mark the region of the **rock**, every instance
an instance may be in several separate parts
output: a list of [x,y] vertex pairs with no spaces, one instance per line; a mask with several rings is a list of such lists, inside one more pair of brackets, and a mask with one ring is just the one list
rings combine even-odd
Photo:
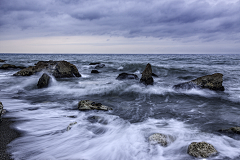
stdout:
[[167,140],[167,136],[163,134],[159,133],[154,133],[156,134],[153,134],[148,138],[150,143],[153,144],[160,144],[162,146],[167,146],[168,142]]
[[51,78],[48,74],[44,73],[39,80],[37,85],[39,89],[40,88],[44,88],[48,87],[49,83],[49,82]]
[[91,73],[101,73],[97,70],[92,70]]
[[140,80],[140,83],[142,83],[146,85],[153,85],[154,79],[153,81],[152,75],[152,71],[151,64],[148,63],[145,69],[142,73],[142,76]]
[[76,66],[66,61],[39,61],[35,66],[31,66],[20,71],[14,74],[14,76],[29,76],[37,73],[42,71],[47,72],[52,75],[56,78],[72,77],[76,76],[77,77],[81,77]]
[[217,150],[210,144],[205,142],[192,142],[188,147],[188,151],[187,151],[189,155],[200,158],[206,158],[212,155],[217,154]]
[[88,100],[81,100],[78,104],[78,109],[81,110],[96,110],[94,109],[99,110],[103,110],[105,111],[112,110],[112,108],[101,104],[102,103],[98,103]]
[[3,109],[3,105],[1,101],[0,103],[0,123],[2,121],[2,117],[1,116],[7,111]]
[[234,127],[227,129],[222,129],[218,131],[222,132],[233,133],[240,134],[240,127]]
[[154,73],[152,73],[153,78],[154,77],[158,77],[159,76]]
[[72,126],[78,123],[76,122],[72,122],[74,123],[70,123],[67,128],[67,132],[68,131],[72,128]]
[[174,89],[185,89],[200,88],[207,88],[211,90],[222,91],[224,91],[224,87],[222,86],[223,78],[222,80],[223,75],[220,73],[215,73],[215,74],[203,76],[204,77],[200,77],[194,80],[176,85],[173,86]]
[[0,62],[5,62],[7,60],[4,60],[0,59]]
[[1,69],[19,69],[17,68],[22,69],[26,68],[27,67],[17,66],[9,64],[3,64],[0,68]]
[[100,64],[100,62],[97,62],[93,63],[88,64],[90,65],[95,65]]
[[102,68],[106,65],[104,64],[100,64],[96,65],[95,69]]
[[121,80],[131,79],[135,79],[138,80],[139,79],[137,75],[134,74],[122,73],[121,74],[120,73],[116,79]]

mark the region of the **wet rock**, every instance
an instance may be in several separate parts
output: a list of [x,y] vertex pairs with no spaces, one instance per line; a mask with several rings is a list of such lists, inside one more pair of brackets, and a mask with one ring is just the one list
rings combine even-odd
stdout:
[[218,131],[220,132],[233,133],[240,134],[240,127],[234,127],[227,129],[222,129]]
[[105,64],[100,64],[96,65],[95,69],[101,68],[105,67]]
[[151,64],[148,63],[145,69],[142,73],[142,76],[140,80],[140,83],[142,83],[146,85],[153,85],[154,79],[153,81],[152,75],[152,71]]
[[158,77],[159,76],[154,73],[152,73],[153,78],[154,77]]
[[222,91],[224,91],[224,87],[222,86],[223,78],[222,79],[223,75],[220,73],[215,73],[215,74],[203,76],[204,77],[200,77],[194,80],[176,85],[173,86],[174,89],[186,89],[186,90],[194,88],[207,88],[211,90]]
[[108,124],[108,121],[102,117],[100,116],[90,116],[86,119],[90,122],[93,123],[100,123],[105,125]]
[[97,65],[101,63],[99,62],[95,62],[93,63],[88,64],[90,65]]
[[4,60],[0,59],[0,62],[5,62],[7,60]]
[[0,68],[1,69],[23,69],[27,67],[17,66],[9,64],[3,64]]
[[37,73],[42,71],[47,72],[52,75],[56,78],[72,77],[76,76],[77,77],[81,77],[76,66],[66,61],[39,61],[35,66],[31,66],[20,71],[14,74],[14,76],[29,76]]
[[74,123],[70,123],[67,128],[67,132],[68,131],[72,128],[72,126],[78,123],[76,122],[72,122]]
[[205,142],[192,142],[188,147],[188,151],[187,151],[189,155],[200,158],[206,158],[212,155],[217,154],[217,150],[210,144]]
[[78,105],[78,109],[81,110],[103,110],[105,111],[112,110],[112,108],[101,104],[102,103],[98,103],[88,100],[83,100],[79,102]]
[[101,73],[97,70],[92,70],[91,73]]
[[135,79],[138,80],[139,79],[137,75],[134,74],[122,73],[121,74],[120,73],[116,79],[121,80],[131,79]]
[[2,120],[2,115],[7,111],[3,109],[3,105],[1,101],[0,104],[0,123]]
[[148,138],[150,143],[153,144],[160,144],[162,146],[167,146],[168,144],[167,136],[163,134],[159,133],[155,133],[153,134]]
[[49,82],[51,78],[48,74],[44,73],[39,80],[37,85],[39,89],[40,88],[44,88],[48,87],[49,83]]

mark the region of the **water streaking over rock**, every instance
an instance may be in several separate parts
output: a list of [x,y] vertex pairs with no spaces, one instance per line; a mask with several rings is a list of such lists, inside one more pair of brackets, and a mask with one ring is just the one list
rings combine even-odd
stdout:
[[[188,147],[193,143],[205,142],[214,147],[217,152],[206,152],[211,160],[225,159],[230,160],[240,159],[240,136],[237,129],[240,125],[240,71],[238,67],[240,63],[240,55],[70,55],[20,55],[6,55],[0,54],[0,58],[15,66],[34,66],[40,61],[66,61],[75,66],[82,77],[75,76],[60,78],[50,74],[51,81],[47,88],[38,89],[37,85],[40,77],[56,65],[47,65],[45,70],[40,70],[30,76],[13,76],[18,70],[14,69],[0,70],[0,100],[8,112],[2,116],[6,118],[15,118],[16,122],[13,127],[24,133],[9,144],[8,152],[12,154],[14,159],[40,160],[51,159],[117,160],[192,160],[194,155],[199,156],[193,149],[193,156],[189,155]],[[223,75],[221,83],[225,90],[218,91],[193,87],[188,90],[173,90],[174,85],[192,81],[207,75],[212,75],[219,72]],[[154,72],[154,85],[142,85],[136,77],[142,77],[142,73],[146,73],[144,77],[152,77]],[[90,111],[79,110],[81,101],[89,102]],[[98,67],[99,74],[90,73],[98,64],[104,64],[104,67]],[[151,70],[144,72],[147,63],[151,64]],[[121,73],[127,80],[120,80],[116,79]],[[98,110],[103,106],[109,107],[113,109]]]

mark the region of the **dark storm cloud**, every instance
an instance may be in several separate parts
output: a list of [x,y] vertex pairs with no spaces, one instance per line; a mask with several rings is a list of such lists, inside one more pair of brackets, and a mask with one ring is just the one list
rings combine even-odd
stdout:
[[17,28],[34,31],[42,35],[57,35],[61,36],[68,35],[80,35],[84,34],[95,35],[107,35],[131,37],[137,37],[141,36],[162,38],[183,39],[191,37],[195,37],[194,39],[208,40],[231,39],[236,40],[240,40],[240,1],[191,0],[150,0],[146,1],[138,0],[123,0],[119,1],[115,0],[47,0],[43,1],[35,0],[0,0],[0,33],[4,34],[4,31]]

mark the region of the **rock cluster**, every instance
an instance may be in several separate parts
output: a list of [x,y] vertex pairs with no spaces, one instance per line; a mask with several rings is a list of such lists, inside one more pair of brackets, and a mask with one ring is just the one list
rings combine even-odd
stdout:
[[120,80],[133,79],[138,80],[139,79],[137,75],[134,74],[122,73],[121,74],[120,73],[116,79]]
[[222,79],[223,75],[220,73],[215,73],[215,74],[203,76],[204,77],[200,77],[194,80],[192,80],[188,82],[183,83],[173,86],[174,89],[184,89],[201,88],[207,88],[211,90],[220,91],[224,91],[224,87],[222,86],[223,78]]
[[56,78],[72,77],[76,76],[77,77],[81,77],[80,72],[79,74],[78,70],[75,65],[72,64],[66,61],[39,61],[35,66],[31,66],[20,71],[14,74],[14,76],[29,76],[37,73],[42,71],[47,72],[52,75]]
[[204,142],[193,142],[189,145],[188,150],[188,154],[195,157],[202,158],[206,158],[217,153],[217,151],[211,144]]
[[17,66],[9,64],[3,64],[0,68],[1,69],[23,69],[27,67]]
[[103,110],[105,111],[112,110],[112,108],[101,104],[102,103],[98,103],[88,100],[81,100],[78,104],[78,109],[81,110]]
[[140,82],[146,85],[153,85],[154,79],[153,81],[152,75],[152,71],[151,64],[148,63],[145,69],[142,73],[142,78],[141,76]]
[[44,73],[39,80],[37,85],[39,89],[40,88],[44,88],[48,87],[49,83],[49,82],[51,78],[48,74]]

